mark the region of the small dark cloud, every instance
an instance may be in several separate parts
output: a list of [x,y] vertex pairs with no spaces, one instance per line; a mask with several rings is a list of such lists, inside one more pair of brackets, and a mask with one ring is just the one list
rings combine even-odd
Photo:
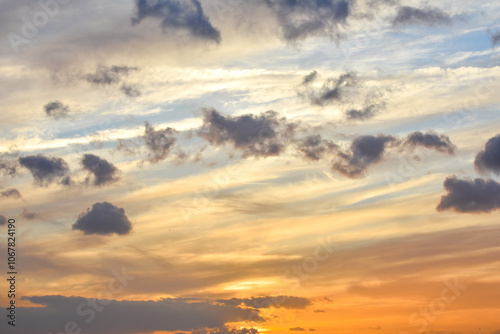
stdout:
[[94,175],[94,185],[101,186],[107,184],[112,183],[118,180],[118,176],[117,175],[119,171],[113,164],[104,159],[92,154],[84,154],[84,155],[81,161],[84,169],[88,171]]
[[498,175],[500,174],[500,135],[496,135],[495,137],[489,139],[485,145],[484,149],[477,154],[475,158],[474,164],[477,171],[481,173],[485,173],[490,172],[494,173]]
[[333,143],[332,141],[323,139],[320,135],[311,135],[303,140],[296,142],[297,149],[306,160],[318,161],[322,159],[326,155],[330,154],[338,150],[338,146]]
[[5,216],[1,215],[0,216],[0,226],[6,225],[8,220],[7,219]]
[[500,31],[498,31],[496,32],[491,34],[491,43],[494,48],[497,44],[500,44]]
[[307,85],[315,81],[318,77],[319,76],[317,71],[314,71],[304,77],[302,84],[303,85]]
[[304,328],[300,327],[292,327],[294,328],[289,328],[289,331],[306,331]]
[[343,74],[337,78],[328,78],[321,88],[317,90],[307,84],[303,85],[305,89],[303,91],[299,91],[299,95],[308,98],[312,105],[325,106],[334,103],[339,103],[343,101],[349,93],[359,85],[359,82],[357,76],[354,72],[349,72]]
[[3,172],[4,176],[10,176],[12,177],[18,175],[19,163],[18,157],[12,154],[4,153],[0,155],[0,171]]
[[403,144],[405,146],[409,148],[413,149],[417,147],[424,147],[428,149],[432,149],[442,153],[447,153],[452,155],[456,152],[456,147],[451,141],[449,137],[443,134],[441,136],[433,131],[429,131],[425,134],[421,132],[417,131],[410,134],[406,139]]
[[395,137],[382,135],[374,136],[367,135],[369,136],[362,136],[357,138],[351,143],[350,152],[339,152],[332,165],[332,169],[346,176],[352,178],[363,177],[368,167],[381,161],[385,152],[387,144],[396,141]]
[[273,111],[268,111],[257,116],[249,114],[235,117],[223,115],[214,109],[205,109],[204,114],[203,125],[197,134],[214,146],[222,146],[228,144],[232,145],[235,149],[242,152],[244,158],[252,156],[255,157],[261,157],[278,156],[286,147],[287,138],[292,135],[294,128],[294,124],[287,123],[284,118],[278,118],[278,114]]
[[370,119],[374,117],[379,113],[380,109],[380,105],[373,104],[373,105],[366,106],[361,109],[352,109],[347,111],[346,114],[348,120],[366,120]]
[[67,176],[67,177],[62,178],[59,183],[60,184],[65,186],[69,186],[68,187],[73,185],[74,183],[71,178],[72,177]]
[[130,72],[139,70],[137,67],[121,66],[107,66],[99,65],[97,68],[95,73],[90,73],[85,76],[86,81],[97,86],[105,86],[109,85],[116,84],[122,81],[123,76],[127,76]]
[[440,9],[435,7],[418,8],[407,6],[403,6],[398,9],[397,16],[393,19],[392,23],[394,26],[411,25],[427,25],[429,26],[443,24],[450,24],[452,20],[451,16]]
[[25,168],[29,169],[34,179],[35,183],[41,186],[47,186],[51,183],[59,179],[66,177],[70,170],[68,165],[63,159],[59,158],[51,157],[47,157],[40,154],[35,156],[28,156],[19,158],[19,163]]
[[44,106],[44,111],[47,117],[53,118],[55,119],[59,119],[67,117],[69,113],[69,106],[63,104],[62,102],[58,101],[53,101],[55,102],[50,102]]
[[462,213],[471,213],[490,212],[500,208],[500,184],[493,180],[476,179],[474,180],[461,180],[454,176],[446,179],[444,183],[444,187],[448,194],[443,196],[437,208],[437,211],[453,210]]
[[0,195],[3,197],[18,199],[23,197],[22,196],[20,192],[16,189],[8,189],[6,190],[1,192]]
[[179,30],[188,32],[193,37],[214,41],[220,44],[221,38],[220,31],[213,27],[209,19],[205,14],[200,2],[197,0],[157,0],[153,1],[143,0],[136,0],[136,4],[137,12],[136,16],[132,18],[132,25],[138,24],[144,19],[149,17],[161,20],[160,26],[164,32],[170,32]]
[[309,331],[316,331],[316,329],[312,328],[310,328]]
[[21,214],[21,218],[22,217],[28,220],[32,220],[36,218],[37,216],[38,215],[34,212],[30,212],[26,207]]
[[325,311],[323,310],[315,310],[314,313],[325,313]]
[[282,35],[285,40],[291,42],[302,40],[309,37],[318,36],[322,36],[336,39],[340,39],[340,32],[339,28],[344,25],[351,11],[351,0],[304,0],[300,1],[280,0],[266,0],[267,5],[270,7],[277,18],[282,31]]
[[138,97],[142,95],[141,91],[135,86],[134,85],[122,84],[122,87],[121,85],[120,89],[126,96],[133,98]]
[[156,130],[149,122],[145,122],[145,134],[143,138],[146,144],[147,148],[150,152],[148,156],[148,160],[153,163],[156,163],[164,160],[167,158],[178,139],[178,132],[172,128],[168,128],[160,130]]
[[110,203],[106,202],[96,203],[92,206],[92,209],[87,209],[87,212],[80,214],[76,222],[72,225],[72,229],[82,231],[87,235],[95,234],[100,235],[110,235],[114,234],[123,235],[129,234],[132,229],[132,225],[128,218],[125,214],[125,210],[117,207]]

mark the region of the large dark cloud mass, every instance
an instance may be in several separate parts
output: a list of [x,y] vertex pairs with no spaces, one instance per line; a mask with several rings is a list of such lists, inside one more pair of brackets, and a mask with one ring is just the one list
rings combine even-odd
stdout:
[[146,122],[145,125],[145,134],[143,138],[149,151],[148,160],[153,163],[162,161],[166,159],[176,143],[178,138],[177,139],[178,132],[172,128],[168,128],[160,130],[156,130],[150,123]]
[[96,203],[92,206],[92,209],[87,209],[87,212],[80,214],[76,222],[72,225],[72,229],[82,231],[86,234],[109,235],[113,234],[124,235],[128,234],[132,229],[132,225],[128,218],[125,214],[125,210],[117,207],[110,203],[106,202]]
[[461,180],[453,176],[446,179],[444,183],[444,187],[448,194],[442,197],[441,201],[437,207],[438,211],[452,210],[463,213],[486,212],[490,212],[500,208],[500,184],[492,180],[477,179],[473,180]]
[[63,104],[62,102],[58,101],[52,101],[54,102],[50,102],[44,106],[44,111],[47,117],[53,118],[56,119],[60,119],[66,117],[69,113],[69,106]]
[[324,36],[332,38],[340,38],[339,27],[345,24],[351,10],[351,0],[303,0],[299,1],[293,0],[265,0],[276,16],[282,31],[282,35],[285,40],[290,42],[301,40],[313,36]]
[[453,155],[456,150],[456,146],[453,144],[448,136],[444,134],[440,135],[432,131],[427,132],[425,134],[419,131],[410,134],[406,139],[403,144],[403,145],[412,149],[419,147],[424,147],[428,149],[432,149],[442,153],[447,153]]
[[228,144],[237,150],[241,151],[244,157],[262,157],[277,156],[286,148],[287,140],[292,134],[294,125],[287,123],[284,118],[278,118],[278,114],[273,111],[268,111],[257,116],[251,115],[244,115],[235,117],[223,115],[214,109],[206,109],[204,113],[203,125],[198,134],[212,145],[220,146]]
[[[223,328],[226,323],[249,319],[259,322],[263,320],[257,310],[228,305],[213,303],[209,301],[187,301],[180,299],[164,299],[157,301],[130,301],[100,300],[77,297],[49,296],[24,297],[24,299],[45,307],[19,308],[19,314],[23,314],[24,321],[19,321],[17,328],[22,334],[56,333],[63,332],[68,321],[74,321],[81,330],[86,333],[101,334],[111,333],[116,334],[148,333],[159,331],[186,331],[203,330],[207,328]],[[99,312],[95,311],[92,305],[97,305]],[[256,334],[250,331],[246,334]]]
[[396,141],[395,137],[382,135],[374,136],[369,135],[356,138],[352,143],[348,153],[343,152],[339,152],[333,163],[332,168],[342,174],[350,178],[363,177],[368,167],[381,161],[385,152],[387,144]]
[[441,9],[434,7],[418,8],[407,6],[403,6],[399,8],[396,16],[392,22],[394,26],[409,25],[426,25],[447,24],[451,23],[452,19],[449,14],[445,13]]
[[118,170],[113,164],[104,159],[92,154],[85,154],[81,161],[84,169],[88,171],[94,175],[94,185],[99,186],[115,182],[118,178],[117,176]]
[[484,149],[477,154],[474,162],[476,170],[481,173],[492,172],[496,174],[500,174],[500,135],[498,135],[489,139],[485,145]]
[[88,82],[97,86],[103,86],[115,84],[121,82],[123,77],[128,75],[130,72],[139,70],[135,67],[123,66],[105,66],[101,65],[97,67],[97,68],[95,73],[90,73],[85,76],[85,78]]
[[155,18],[161,20],[161,27],[164,32],[168,32],[180,30],[186,31],[192,36],[203,39],[214,41],[218,43],[221,41],[221,34],[211,23],[207,16],[206,16],[200,3],[198,0],[157,0],[153,1],[143,0],[136,0],[137,13],[136,17],[132,18],[132,22],[134,25],[139,23],[147,17]]
[[7,189],[7,190],[0,192],[0,195],[3,197],[12,198],[17,199],[22,198],[21,193],[16,189]]
[[62,158],[48,157],[41,155],[35,155],[23,157],[19,158],[19,163],[25,168],[29,169],[35,181],[35,183],[41,186],[48,186],[49,184],[62,179],[69,173],[69,166]]

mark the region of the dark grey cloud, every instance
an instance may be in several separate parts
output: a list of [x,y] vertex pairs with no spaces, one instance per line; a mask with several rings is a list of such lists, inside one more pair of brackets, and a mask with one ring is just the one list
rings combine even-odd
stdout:
[[20,192],[16,189],[7,189],[7,190],[0,192],[0,195],[3,197],[18,199],[23,197],[22,196]]
[[376,116],[380,111],[380,105],[374,104],[363,107],[363,108],[359,109],[352,109],[347,111],[346,114],[348,120],[367,120],[372,118]]
[[203,125],[197,134],[213,145],[220,146],[228,144],[234,147],[233,148],[242,152],[244,158],[252,156],[257,157],[262,157],[277,156],[285,150],[289,137],[293,134],[294,124],[289,123],[283,118],[278,118],[278,114],[273,111],[268,111],[257,116],[249,114],[235,117],[223,115],[214,109],[205,109],[204,114]]
[[300,327],[292,327],[294,328],[289,328],[289,331],[306,331],[304,328]]
[[387,145],[396,141],[395,137],[382,135],[374,136],[369,135],[367,136],[362,136],[357,138],[351,143],[350,152],[339,152],[333,162],[332,169],[348,177],[352,178],[363,177],[368,167],[381,161],[385,152]]
[[355,88],[359,86],[359,82],[357,76],[354,72],[347,72],[336,78],[330,78],[326,80],[322,87],[318,90],[316,90],[308,84],[312,81],[306,82],[306,79],[303,80],[303,86],[304,90],[299,91],[299,95],[308,98],[312,105],[325,106],[334,103],[339,103],[343,101],[349,93],[351,93]]
[[[158,331],[187,331],[204,330],[208,328],[224,328],[226,323],[236,322],[242,319],[249,319],[259,322],[263,321],[257,310],[218,304],[207,301],[187,301],[180,299],[164,299],[157,301],[123,301],[90,299],[79,297],[47,296],[22,297],[23,299],[45,307],[19,307],[19,313],[23,315],[24,321],[18,323],[16,328],[22,334],[57,333],[65,330],[65,325],[72,320],[84,333],[105,334],[109,333],[118,334],[147,333]],[[255,330],[248,330],[242,334],[256,334]],[[96,310],[93,305],[97,306]]]
[[41,186],[48,186],[49,184],[62,179],[70,172],[68,164],[64,160],[60,158],[52,157],[47,157],[40,154],[35,156],[35,155],[23,157],[19,158],[19,163],[25,168],[29,169],[34,179],[35,183]]
[[311,301],[306,298],[291,296],[268,296],[264,297],[238,298],[234,298],[227,300],[217,300],[217,302],[222,303],[226,305],[237,306],[245,305],[245,306],[258,309],[265,308],[274,308],[297,309],[304,309],[311,305]]
[[120,89],[126,96],[134,98],[134,97],[138,97],[142,95],[142,92],[135,86],[134,85],[122,84],[122,85],[120,88]]
[[302,84],[303,85],[307,85],[313,82],[317,79],[319,75],[317,71],[314,71],[304,77]]
[[500,174],[500,135],[496,135],[495,137],[489,139],[485,145],[484,149],[476,155],[474,163],[475,167],[478,172],[483,173],[492,172],[496,174]]
[[490,212],[500,208],[500,184],[493,180],[476,179],[474,180],[461,180],[454,176],[446,179],[444,183],[444,187],[448,194],[443,196],[437,208],[438,211],[452,210],[463,213],[471,213]]
[[80,214],[76,222],[72,225],[72,229],[82,231],[87,235],[93,234],[102,235],[113,235],[111,234],[126,235],[132,230],[132,225],[128,218],[125,214],[125,210],[117,207],[110,203],[106,202],[92,204],[92,209],[87,209],[87,212]]
[[60,119],[68,116],[69,112],[69,106],[63,104],[62,102],[58,101],[48,102],[44,107],[44,111],[47,117],[53,118],[56,119]]
[[132,18],[132,24],[137,24],[149,17],[161,20],[160,26],[164,32],[170,32],[179,30],[188,32],[191,36],[220,43],[221,39],[220,31],[215,28],[211,23],[209,19],[205,14],[203,8],[198,0],[156,0],[152,1],[144,0],[136,0],[136,5],[137,11],[136,16]]
[[89,73],[85,76],[85,80],[94,85],[99,86],[103,86],[115,84],[121,82],[124,76],[128,76],[130,72],[139,70],[137,67],[121,66],[107,66],[99,65],[97,68],[95,73]]
[[7,219],[5,216],[1,215],[0,216],[0,226],[6,225],[8,220]]
[[6,176],[10,176],[12,177],[17,175],[19,167],[20,167],[18,157],[13,154],[4,153],[0,154],[0,172],[1,172]]
[[411,25],[429,25],[429,26],[441,24],[450,24],[452,20],[451,16],[440,9],[435,7],[418,8],[407,6],[403,6],[398,9],[397,16],[393,19],[392,23],[394,26]]
[[294,0],[265,0],[267,4],[276,16],[282,31],[282,37],[287,41],[293,42],[314,36],[324,36],[336,39],[340,38],[339,28],[344,25],[351,11],[351,0],[304,0],[300,1]]
[[149,151],[148,160],[153,163],[156,163],[165,160],[168,156],[176,143],[178,139],[178,132],[172,128],[168,128],[160,130],[156,130],[149,122],[145,122],[145,134],[143,138]]
[[117,175],[119,171],[113,164],[104,159],[92,154],[84,154],[84,155],[81,161],[84,169],[88,171],[94,175],[94,185],[101,186],[107,184],[112,183],[118,180],[118,176]]
[[491,34],[491,43],[494,48],[497,44],[499,44],[500,42],[500,31],[498,31],[496,32]]
[[442,153],[447,153],[453,155],[456,150],[456,146],[453,144],[448,136],[443,134],[439,135],[433,131],[429,131],[425,134],[419,131],[410,134],[406,139],[402,145],[412,149],[419,147],[424,147],[428,149],[432,149]]
[[338,146],[333,143],[332,141],[323,139],[320,135],[311,135],[302,140],[297,140],[296,143],[297,149],[305,160],[318,161],[325,157],[324,156],[335,152],[338,150]]

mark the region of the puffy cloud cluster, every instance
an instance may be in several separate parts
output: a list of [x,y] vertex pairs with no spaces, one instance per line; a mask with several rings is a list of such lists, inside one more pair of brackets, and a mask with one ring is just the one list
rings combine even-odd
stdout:
[[481,179],[469,180],[461,180],[455,177],[448,177],[444,183],[444,187],[448,194],[443,196],[437,208],[438,211],[452,210],[463,213],[486,212],[490,212],[500,208],[500,184],[493,180],[485,180]]

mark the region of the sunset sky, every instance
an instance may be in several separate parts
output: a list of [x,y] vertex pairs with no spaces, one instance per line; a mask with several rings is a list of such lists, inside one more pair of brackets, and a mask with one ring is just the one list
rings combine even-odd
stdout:
[[[0,0],[0,250],[0,305],[3,311],[0,333],[31,334],[215,334],[302,333],[333,334],[500,334],[500,113],[500,1],[325,0]],[[8,218],[17,220],[16,327],[8,325],[7,237]]]

